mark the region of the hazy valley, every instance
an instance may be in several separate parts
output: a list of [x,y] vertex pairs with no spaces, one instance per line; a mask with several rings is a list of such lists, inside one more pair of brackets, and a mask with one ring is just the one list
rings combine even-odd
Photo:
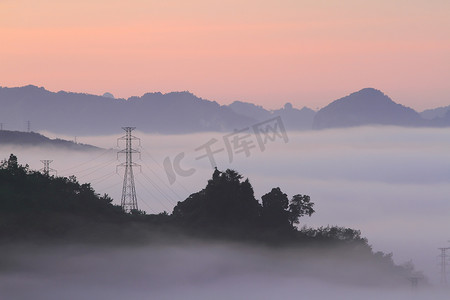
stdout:
[[[446,238],[441,229],[450,226],[447,214],[450,208],[447,197],[450,193],[450,134],[447,129],[407,123],[411,120],[426,122],[418,113],[395,104],[406,120],[391,126],[396,113],[390,114],[391,121],[371,119],[378,126],[308,130],[294,121],[302,114],[309,115],[304,123],[312,127],[334,118],[329,111],[337,105],[335,116],[359,113],[347,107],[358,94],[345,101],[339,100],[328,108],[317,112],[307,109],[297,110],[288,105],[276,112],[270,112],[252,104],[236,103],[226,107],[192,98],[190,93],[173,94],[181,101],[206,103],[218,113],[204,112],[202,119],[192,116],[179,120],[170,113],[161,115],[170,125],[150,120],[151,108],[140,107],[141,117],[133,116],[133,111],[126,113],[124,120],[110,112],[105,114],[105,123],[97,119],[95,126],[87,119],[72,117],[61,118],[57,131],[50,124],[40,131],[44,136],[33,133],[0,131],[0,159],[8,159],[10,152],[18,156],[20,164],[28,164],[32,170],[42,169],[41,160],[48,159],[58,176],[75,176],[82,183],[90,183],[97,193],[111,195],[114,204],[119,205],[123,181],[123,169],[115,167],[124,162],[124,156],[117,153],[125,146],[116,139],[122,136],[120,126],[137,125],[133,135],[142,139],[132,145],[141,153],[133,156],[139,167],[134,170],[139,208],[149,214],[170,213],[177,204],[203,188],[214,170],[211,160],[204,156],[203,146],[214,140],[214,162],[220,170],[234,169],[250,180],[257,200],[276,186],[288,195],[301,194],[310,195],[317,213],[300,219],[299,227],[341,226],[358,229],[375,251],[392,252],[394,262],[399,265],[412,261],[418,271],[422,271],[431,285],[419,283],[417,298],[443,299],[446,294],[439,289],[438,247],[446,246]],[[241,297],[272,299],[279,294],[293,300],[302,291],[311,299],[322,299],[336,293],[343,299],[359,297],[378,299],[381,291],[387,298],[410,299],[410,284],[407,280],[398,286],[377,290],[378,281],[384,276],[375,271],[376,267],[356,261],[354,265],[342,258],[337,250],[335,258],[329,251],[321,256],[319,249],[305,250],[275,249],[259,246],[197,240],[173,240],[150,235],[146,244],[133,245],[124,241],[103,245],[27,242],[3,246],[8,259],[3,261],[2,288],[7,294],[29,298],[28,291],[19,291],[24,282],[45,299],[57,299],[68,290],[72,299],[117,299],[131,293],[138,299],[151,292],[155,299],[186,298],[207,298],[219,293],[223,299]],[[277,116],[287,129],[285,139],[281,134],[268,139],[262,148],[252,127]],[[250,129],[246,139],[251,145],[247,152],[226,148],[234,130]],[[180,153],[184,153],[180,166],[185,170],[191,170],[190,175],[174,172],[175,178],[171,180],[165,161],[173,162]],[[97,114],[103,102],[120,101],[113,105],[124,106],[124,100],[89,96],[93,99],[92,113]],[[374,286],[354,281],[358,274],[372,270]],[[17,112],[19,117],[4,123],[19,126],[33,115]],[[146,95],[140,101],[154,97],[172,103],[167,95]],[[357,101],[361,111],[373,111],[369,104]],[[50,289],[49,281],[65,286],[67,290]],[[379,93],[373,90],[364,90],[368,95],[376,98]],[[45,122],[42,118],[32,120],[33,127]],[[36,249],[27,261],[26,249]],[[117,283],[127,281],[126,287],[116,287]],[[364,125],[363,121],[352,118],[357,125]],[[170,130],[152,130],[167,125]],[[76,134],[77,143],[58,140],[54,138],[73,141]],[[388,107],[393,104],[387,98],[383,98]],[[138,120],[132,124],[122,123],[126,120]],[[83,288],[91,291],[87,298]]]

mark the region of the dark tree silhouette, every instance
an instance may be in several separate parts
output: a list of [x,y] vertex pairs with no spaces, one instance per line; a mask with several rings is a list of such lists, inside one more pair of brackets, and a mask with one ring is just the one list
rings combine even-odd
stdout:
[[8,160],[0,162],[0,233],[17,231],[22,230],[37,230],[46,228],[50,230],[73,227],[69,222],[72,216],[94,220],[110,217],[114,217],[123,215],[120,207],[111,204],[112,200],[107,194],[101,196],[95,193],[90,184],[79,184],[74,177],[56,177],[29,170],[27,165],[19,165],[16,155],[11,154]]
[[242,180],[243,178],[238,172],[229,169],[224,172],[220,171],[216,168],[206,187],[202,190],[189,196],[185,201],[178,202],[173,211],[173,215],[176,219],[193,224],[213,224],[240,225],[254,223],[260,215],[260,206],[258,202],[255,198],[253,189],[248,179]]
[[224,172],[220,171],[216,168],[206,187],[202,190],[189,196],[186,200],[177,203],[173,211],[173,217],[177,220],[184,224],[193,225],[206,225],[218,224],[226,226],[240,225],[251,225],[258,227],[270,228],[280,230],[291,231],[301,216],[314,214],[313,204],[310,200],[309,196],[295,195],[290,203],[287,195],[281,191],[279,187],[273,189],[262,197],[262,207],[255,198],[253,189],[248,179],[243,180],[243,177],[238,172],[229,169]]
[[270,192],[262,196],[262,215],[263,221],[266,226],[273,227],[288,227],[290,223],[289,222],[289,216],[288,207],[289,203],[288,196],[284,193],[283,193],[278,186],[277,188],[273,188]]
[[2,169],[7,169],[9,170],[18,169],[18,162],[17,158],[14,154],[10,154],[10,156],[8,160],[6,160],[2,161],[1,166]]
[[20,174],[24,175],[29,172],[29,167],[28,165],[22,166],[18,164],[18,161],[17,156],[13,155],[15,154],[10,154],[10,156],[7,160],[3,160],[0,164],[0,169],[6,170],[11,174],[15,175]]
[[310,197],[308,195],[304,195],[296,194],[298,195],[294,195],[290,202],[289,207],[289,220],[292,226],[299,223],[299,218],[305,215],[311,216],[315,211],[313,208],[314,204],[314,203],[310,201]]
[[265,225],[271,227],[288,227],[290,224],[290,228],[299,223],[299,218],[305,215],[311,216],[315,211],[313,210],[314,203],[310,201],[310,197],[306,195],[299,195],[301,194],[294,195],[290,202],[287,195],[281,191],[279,187],[272,189],[270,192],[262,196],[262,217]]

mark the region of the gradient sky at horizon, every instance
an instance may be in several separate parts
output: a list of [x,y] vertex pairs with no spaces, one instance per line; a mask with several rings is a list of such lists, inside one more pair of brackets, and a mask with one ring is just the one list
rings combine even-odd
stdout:
[[117,97],[125,97],[158,91],[164,92],[188,90],[201,97],[225,104],[238,100],[256,103],[269,108],[278,108],[288,101],[299,107],[320,108],[332,101],[365,87],[373,87],[381,90],[397,102],[419,110],[450,104],[450,0],[386,0],[370,1],[348,0],[337,1],[295,0],[264,1],[246,0],[237,1],[197,0],[186,1],[174,0],[157,1],[133,0],[126,1],[102,0],[0,0],[0,86],[17,86],[33,84],[55,91],[61,90],[99,94],[110,91]]

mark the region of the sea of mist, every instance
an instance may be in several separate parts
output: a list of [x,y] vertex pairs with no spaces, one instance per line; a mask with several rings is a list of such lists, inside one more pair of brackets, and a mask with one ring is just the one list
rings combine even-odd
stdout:
[[169,242],[160,241],[146,246],[128,245],[103,246],[83,245],[46,245],[26,244],[0,247],[3,254],[0,260],[2,268],[0,275],[0,295],[2,299],[70,300],[81,299],[98,299],[102,300],[129,299],[311,299],[400,299],[447,299],[446,290],[427,287],[413,290],[407,286],[385,285],[381,288],[378,282],[383,281],[383,273],[378,270],[371,270],[368,280],[360,281],[359,274],[367,274],[367,268],[374,267],[369,264],[355,264],[338,260],[339,253],[326,256],[311,250],[275,249],[259,246],[246,246],[230,243],[204,243],[197,241],[185,241]]
[[[446,129],[384,127],[364,127],[359,128],[297,132],[288,132],[288,143],[280,138],[268,142],[264,151],[255,143],[248,156],[243,153],[235,153],[230,161],[226,149],[215,155],[217,167],[221,170],[232,168],[249,178],[254,188],[257,200],[274,187],[279,187],[290,197],[296,194],[307,194],[315,204],[316,214],[301,219],[300,226],[316,226],[337,225],[359,229],[376,251],[393,252],[394,261],[399,264],[412,260],[417,269],[422,270],[434,285],[439,285],[438,247],[448,247],[450,220],[450,131]],[[212,139],[218,140],[211,148],[217,149],[224,148],[224,133],[207,133],[183,135],[169,135],[145,134],[137,131],[133,134],[141,139],[141,156],[135,155],[136,161],[142,167],[135,170],[139,208],[151,213],[170,212],[176,203],[185,199],[190,193],[197,192],[205,186],[213,171],[210,161],[206,158],[198,159],[204,152],[194,150]],[[98,193],[107,193],[114,198],[116,204],[120,203],[123,175],[123,169],[119,168],[116,175],[116,166],[125,160],[121,154],[118,161],[116,152],[124,146],[117,147],[116,140],[119,135],[97,137],[78,137],[78,142],[91,144],[108,149],[97,152],[67,152],[46,148],[25,148],[8,146],[0,148],[1,157],[6,158],[11,153],[15,153],[22,164],[28,163],[33,170],[42,168],[41,159],[53,159],[51,167],[58,171],[58,175],[67,176],[74,175],[82,182],[90,182]],[[183,286],[198,298],[208,298],[226,292],[233,298],[242,298],[244,291],[252,291],[252,297],[261,296],[261,299],[274,299],[273,293],[281,295],[299,295],[307,291],[311,299],[320,299],[334,295],[333,288],[345,299],[355,298],[380,299],[379,295],[368,290],[345,289],[330,282],[329,288],[330,294],[323,289],[320,281],[305,279],[301,285],[294,284],[295,278],[276,281],[270,272],[261,277],[250,275],[254,280],[245,280],[238,276],[224,277],[215,282],[190,284]],[[195,170],[192,175],[185,177],[177,175],[173,185],[169,182],[163,162],[167,157],[173,162],[175,157],[183,151],[185,155],[181,163],[182,168]],[[167,293],[161,292],[160,299],[173,299],[171,292],[178,292],[168,288]],[[386,299],[410,299],[412,295],[398,295],[394,296]],[[110,300],[121,293],[113,289]],[[275,282],[269,289],[266,280]],[[145,298],[144,294],[137,294],[136,299]],[[368,294],[365,296],[356,296],[359,292]],[[137,287],[137,293],[146,292]],[[57,137],[50,133],[43,133],[51,137]]]

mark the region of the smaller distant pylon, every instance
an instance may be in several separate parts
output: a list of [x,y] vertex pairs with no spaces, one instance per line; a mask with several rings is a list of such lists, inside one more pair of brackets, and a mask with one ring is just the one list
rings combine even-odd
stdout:
[[41,161],[44,165],[44,167],[39,170],[39,171],[48,176],[49,176],[50,172],[54,173],[55,176],[57,176],[57,171],[54,169],[50,168],[50,163],[54,161],[52,160],[41,160]]
[[441,285],[447,286],[448,282],[447,281],[447,272],[448,260],[450,256],[447,253],[448,250],[450,250],[450,247],[441,247],[443,248],[438,248],[441,252],[442,253],[438,256],[440,259],[440,263],[441,279],[440,281]]

